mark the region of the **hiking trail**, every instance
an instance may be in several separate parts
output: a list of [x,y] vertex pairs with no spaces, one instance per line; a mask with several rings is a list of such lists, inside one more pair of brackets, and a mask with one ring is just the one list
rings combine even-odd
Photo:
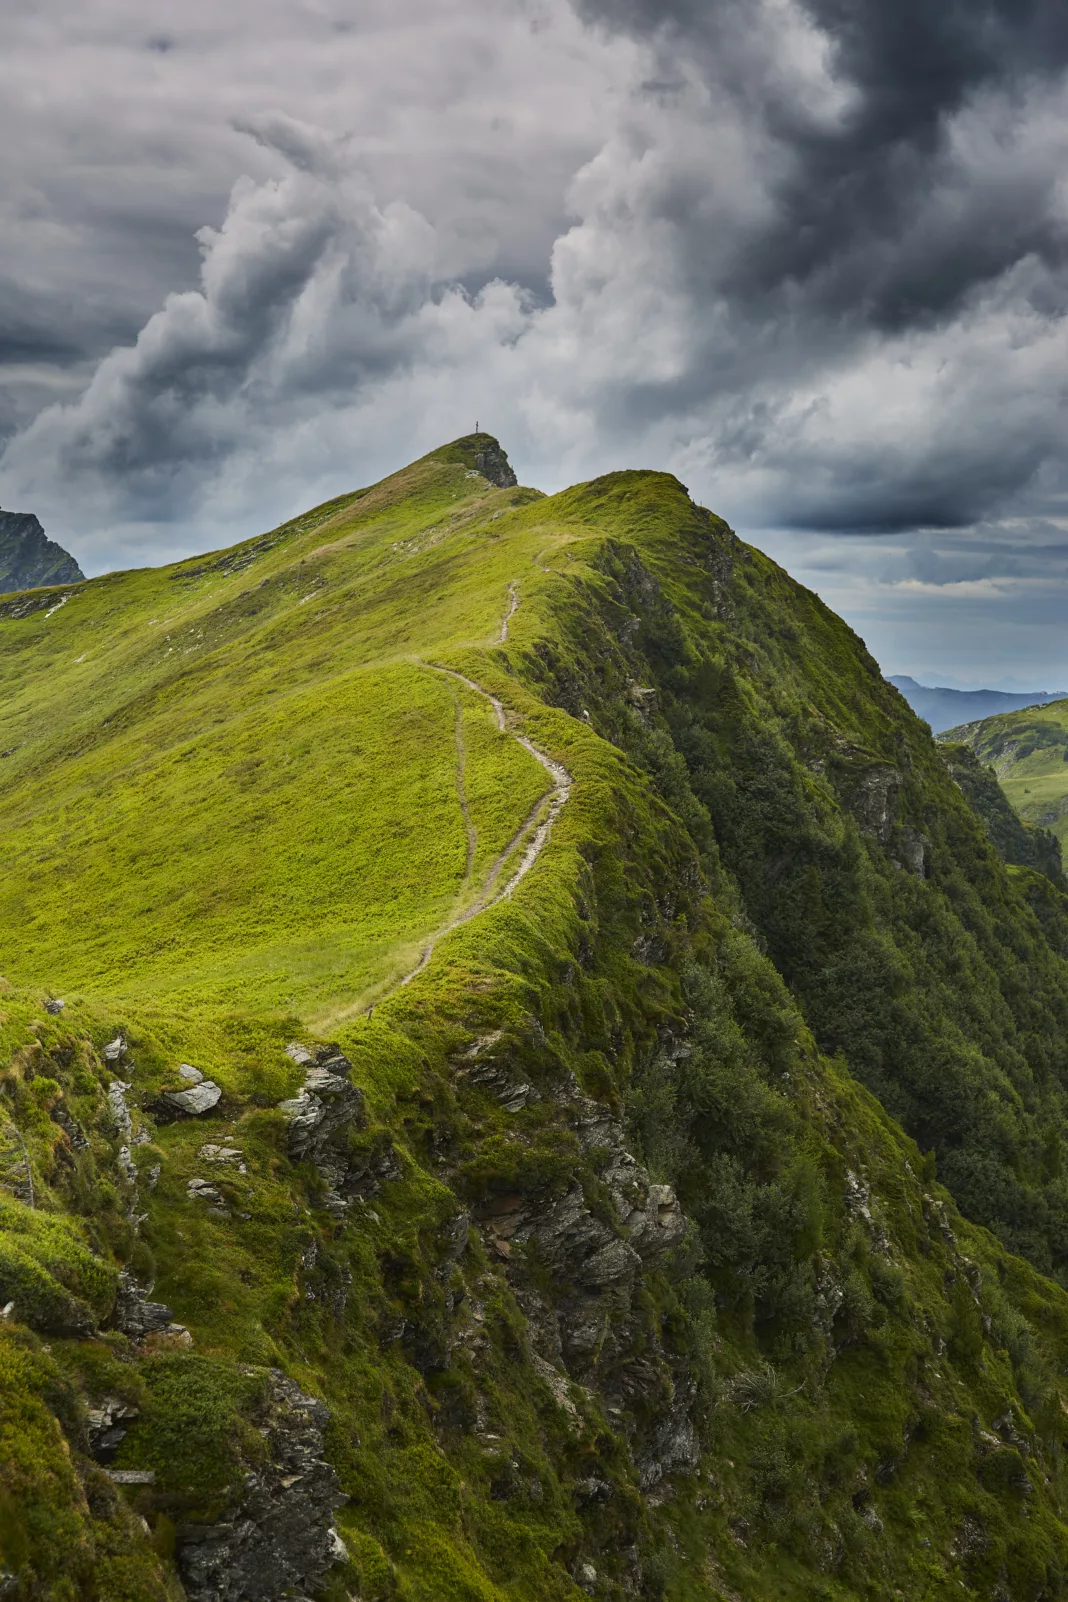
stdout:
[[[511,736],[545,769],[552,781],[552,789],[538,800],[528,816],[491,865],[481,891],[474,903],[435,932],[425,944],[417,964],[373,1003],[375,1007],[410,982],[427,967],[438,942],[446,935],[507,898],[535,864],[547,844],[557,817],[571,795],[572,779],[566,768],[538,748],[527,736],[513,732]],[[474,680],[457,671],[427,662],[431,669],[461,684],[490,703],[500,731],[508,733],[507,713],[501,700]],[[468,862],[465,887],[473,864],[475,836],[467,805],[463,782],[464,752],[461,727],[462,707],[457,704],[458,787],[468,840]],[[517,586],[509,584],[510,606],[501,624],[499,643],[507,638],[508,623],[519,605]],[[527,843],[518,863],[502,887],[495,890],[500,874],[525,838]]]

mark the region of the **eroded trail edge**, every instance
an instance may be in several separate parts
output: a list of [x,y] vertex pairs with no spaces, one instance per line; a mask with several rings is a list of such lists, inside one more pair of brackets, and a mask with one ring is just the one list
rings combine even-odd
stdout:
[[508,609],[501,621],[498,643],[504,643],[508,640],[509,622],[519,607],[519,599],[518,588],[515,582],[510,582],[508,588],[510,600]]
[[[513,732],[512,737],[547,771],[554,785],[547,798],[541,797],[530,814],[491,866],[484,887],[475,903],[436,932],[424,947],[418,963],[391,988],[390,994],[409,983],[426,968],[437,944],[444,936],[506,899],[530,870],[546,846],[556,819],[571,795],[572,779],[566,768],[542,751],[526,736]],[[426,664],[434,670],[460,683],[490,703],[502,732],[508,732],[506,711],[501,700],[475,681],[456,671],[433,664]],[[506,863],[529,834],[519,862],[502,887],[494,889]]]

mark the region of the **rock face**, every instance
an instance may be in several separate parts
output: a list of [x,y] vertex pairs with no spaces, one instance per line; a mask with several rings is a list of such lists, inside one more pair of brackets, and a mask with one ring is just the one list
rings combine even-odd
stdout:
[[384,1180],[395,1177],[400,1170],[391,1146],[359,1153],[351,1149],[348,1132],[362,1129],[367,1121],[362,1091],[350,1082],[351,1064],[337,1046],[320,1047],[314,1055],[296,1042],[286,1049],[291,1059],[305,1068],[305,1082],[298,1096],[280,1104],[280,1110],[289,1116],[288,1151],[293,1162],[312,1161],[327,1187],[321,1204],[338,1218],[345,1214],[355,1198],[365,1199],[376,1193]]
[[[568,1380],[599,1394],[611,1417],[627,1430],[642,1489],[648,1493],[675,1472],[692,1470],[700,1456],[693,1416],[692,1386],[642,1315],[640,1293],[643,1271],[683,1242],[691,1227],[671,1186],[656,1183],[626,1147],[623,1128],[600,1103],[582,1095],[571,1077],[560,1091],[582,1148],[592,1157],[615,1211],[615,1223],[594,1213],[577,1181],[553,1198],[510,1191],[492,1191],[476,1210],[476,1219],[493,1251],[506,1262],[505,1273],[528,1322],[532,1350],[539,1372],[563,1406]],[[483,1072],[478,1081],[500,1095]]]
[[330,1566],[347,1556],[333,1525],[334,1510],[344,1501],[334,1469],[323,1459],[323,1430],[331,1414],[323,1403],[305,1394],[295,1383],[278,1371],[270,1372],[266,1415],[261,1423],[266,1459],[248,1472],[241,1501],[224,1520],[214,1525],[178,1527],[177,1562],[189,1602],[273,1602],[282,1597],[304,1597],[318,1591]]
[[172,1318],[172,1311],[167,1305],[150,1301],[128,1270],[121,1270],[112,1319],[117,1328],[135,1340],[139,1340],[150,1334],[168,1328]]
[[885,846],[890,842],[895,820],[897,801],[903,782],[903,776],[899,770],[887,764],[872,763],[860,777],[848,799],[848,803],[862,830]]
[[475,469],[491,483],[499,488],[508,488],[515,487],[518,481],[505,453],[497,441],[490,436],[482,436],[479,441],[479,448],[475,457]]
[[43,586],[53,586],[83,581],[84,575],[74,558],[55,542],[47,538],[39,521],[33,514],[0,511],[0,595]]

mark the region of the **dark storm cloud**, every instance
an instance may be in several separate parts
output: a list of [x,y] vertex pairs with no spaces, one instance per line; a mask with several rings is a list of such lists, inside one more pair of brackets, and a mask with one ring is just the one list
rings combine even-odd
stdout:
[[1057,82],[1068,60],[1068,9],[1058,0],[1007,0],[933,5],[924,0],[806,0],[801,9],[827,46],[829,74],[849,95],[839,114],[828,120],[821,105],[784,94],[762,48],[768,37],[768,9],[719,0],[707,5],[678,0],[579,0],[583,15],[655,40],[664,54],[695,63],[715,89],[756,110],[770,136],[790,150],[790,164],[776,189],[774,214],[747,247],[725,285],[739,301],[779,295],[783,311],[786,292],[800,289],[813,307],[892,330],[951,311],[974,285],[991,280],[1028,253],[1062,265],[1065,248],[1064,219],[1050,215],[1060,174],[1055,161],[1015,175],[1009,187],[968,171],[952,138],[952,120],[984,94],[1005,93],[1006,104],[989,108],[993,120],[1011,124],[1022,110],[1018,97],[1030,84]]
[[[547,62],[531,31],[540,7],[444,0],[430,12],[422,0],[237,0],[223,9],[205,0],[190,0],[178,11],[166,0],[43,0],[6,17],[0,78],[0,310],[38,290],[58,346],[81,357],[102,358],[116,344],[130,344],[169,292],[194,288],[199,278],[198,229],[224,221],[234,180],[245,173],[260,181],[275,169],[238,131],[239,125],[274,108],[351,138],[349,147],[385,203],[398,198],[422,210],[441,231],[443,269],[478,287],[497,271],[545,290],[551,242],[564,224],[564,194],[570,174],[597,148],[601,107],[613,81],[612,52],[582,42],[577,22]],[[26,414],[18,395],[25,386],[40,405],[37,375],[6,362],[0,372],[11,415]]]
[[[547,487],[635,460],[668,467],[738,524],[867,534],[1055,515],[1068,486],[1060,409],[1068,395],[1067,11],[1046,3],[795,0],[652,4],[582,0],[583,28],[564,0],[495,0],[490,18],[470,0],[319,6],[312,14],[281,0],[230,15],[195,5],[178,26],[120,0],[93,0],[90,11],[110,21],[132,86],[148,71],[160,91],[145,100],[125,88],[150,154],[119,184],[115,129],[97,115],[96,201],[79,211],[51,144],[28,191],[20,284],[48,259],[49,228],[96,217],[92,305],[137,316],[72,399],[35,389],[38,415],[12,439],[0,463],[0,493],[138,528],[129,538],[265,518],[383,471],[463,426],[491,416],[527,479]],[[60,344],[85,351],[91,322],[55,265],[45,286]]]
[[[856,446],[843,426],[838,447],[799,424],[797,392],[820,404],[810,382],[814,360],[871,362],[873,338],[911,363],[910,335],[927,334],[933,348],[954,322],[1026,323],[1029,347],[1068,312],[1068,221],[1064,200],[1063,76],[1068,58],[1068,8],[1051,0],[933,5],[917,0],[805,0],[792,13],[809,31],[791,46],[796,59],[809,50],[816,72],[791,81],[775,20],[788,21],[791,7],[682,0],[579,0],[582,14],[608,28],[647,39],[661,66],[648,94],[659,101],[695,77],[717,102],[727,101],[761,157],[753,185],[763,188],[764,207],[734,223],[726,246],[715,239],[716,215],[692,206],[681,244],[695,281],[704,267],[707,305],[720,304],[732,336],[706,365],[743,404],[718,439],[720,462],[787,464],[791,436],[798,445],[792,506],[773,493],[767,516],[801,526],[871,531],[920,526],[958,526],[1002,508],[1031,487],[1044,465],[1061,454],[1053,418],[1064,389],[1050,388],[1046,419],[1018,400],[1011,335],[1005,341],[1006,372],[973,373],[966,393],[944,386],[935,430],[902,452],[900,435]],[[736,350],[749,354],[741,383],[730,364]]]
[[[270,517],[285,494],[302,497],[319,474],[375,476],[405,451],[415,429],[453,431],[458,397],[449,375],[493,356],[515,307],[548,303],[552,243],[566,227],[568,181],[599,146],[634,50],[592,38],[562,0],[445,0],[430,11],[422,0],[236,0],[228,7],[190,0],[179,17],[167,0],[48,0],[9,21],[0,68],[0,319],[16,336],[0,360],[0,492],[42,509],[94,564],[159,537],[167,523],[193,544],[203,539],[205,503],[219,519]],[[410,372],[413,386],[381,439],[373,426],[385,413],[374,387]],[[441,392],[424,421],[422,401],[435,359],[442,364]],[[371,421],[352,449],[352,413],[364,405]],[[470,377],[472,407],[487,391],[485,374]],[[510,286],[502,295],[485,289],[498,276]]]
[[68,331],[57,330],[51,319],[41,318],[37,320],[19,315],[19,308],[0,308],[0,366],[25,362],[73,360],[85,353],[70,339]]

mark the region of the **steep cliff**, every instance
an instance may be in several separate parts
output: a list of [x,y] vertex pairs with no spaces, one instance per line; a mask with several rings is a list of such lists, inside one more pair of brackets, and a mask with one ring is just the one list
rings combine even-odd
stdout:
[[1,1582],[14,1597],[373,1598],[1055,1598],[1067,1585],[1068,1207],[1060,1155],[1065,1119],[1066,897],[1050,877],[1005,865],[931,739],[843,623],[662,474],[620,473],[548,499],[508,483],[498,444],[477,435],[228,552],[87,582],[65,607],[0,615],[0,687],[11,708],[2,766],[0,1300]]
[[76,561],[55,542],[47,538],[37,517],[32,514],[0,511],[0,594],[82,581],[84,576]]

